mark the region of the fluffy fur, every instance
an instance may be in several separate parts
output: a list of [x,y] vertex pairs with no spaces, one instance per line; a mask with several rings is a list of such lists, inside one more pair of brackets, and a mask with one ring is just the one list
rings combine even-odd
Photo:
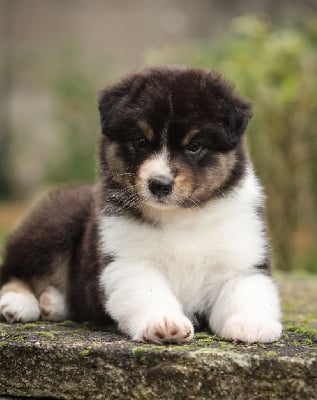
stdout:
[[204,320],[213,332],[227,339],[251,342],[270,342],[278,339],[281,333],[279,297],[270,273],[270,259],[263,215],[263,194],[249,160],[244,133],[251,115],[250,107],[219,74],[199,69],[169,67],[145,69],[130,75],[101,93],[99,99],[102,135],[99,146],[100,180],[99,185],[67,189],[52,194],[31,212],[19,229],[9,238],[1,271],[1,288],[0,310],[8,322],[36,320],[40,317],[50,320],[75,319],[80,321],[89,319],[102,324],[115,320],[122,331],[135,340],[157,342],[185,342],[193,339],[194,327]]

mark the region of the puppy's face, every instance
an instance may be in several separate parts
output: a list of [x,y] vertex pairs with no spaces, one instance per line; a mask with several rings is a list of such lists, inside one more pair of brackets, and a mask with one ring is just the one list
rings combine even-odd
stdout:
[[244,173],[245,153],[242,137],[251,115],[250,105],[237,96],[234,92],[232,86],[225,82],[218,74],[198,69],[166,68],[150,68],[129,76],[117,84],[102,92],[99,101],[102,130],[100,153],[102,172],[106,185],[114,200],[126,207],[140,208],[144,205],[156,208],[196,207],[213,198],[224,194],[235,186]]

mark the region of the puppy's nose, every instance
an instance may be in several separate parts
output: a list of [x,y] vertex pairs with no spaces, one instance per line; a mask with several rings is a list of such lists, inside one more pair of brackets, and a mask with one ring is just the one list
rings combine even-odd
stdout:
[[151,192],[151,193],[160,198],[164,197],[170,194],[172,190],[173,185],[173,181],[171,178],[163,176],[153,176],[149,181],[149,188]]

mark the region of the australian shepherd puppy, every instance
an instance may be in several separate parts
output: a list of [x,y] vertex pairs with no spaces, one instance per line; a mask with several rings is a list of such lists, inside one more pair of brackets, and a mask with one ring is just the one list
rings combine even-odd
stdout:
[[45,320],[56,321],[71,319],[79,321],[89,320],[103,324],[115,321],[121,331],[134,340],[148,342],[187,342],[193,339],[195,325],[202,320],[207,322],[211,331],[226,339],[250,342],[273,342],[281,336],[279,296],[270,274],[270,255],[263,217],[263,192],[252,167],[247,148],[245,131],[252,114],[250,105],[235,93],[234,88],[217,73],[201,69],[173,67],[143,69],[130,75],[100,93],[99,104],[102,132],[99,145],[100,179],[97,185],[75,187],[54,192],[36,206],[7,241],[1,271],[1,313],[8,322]]

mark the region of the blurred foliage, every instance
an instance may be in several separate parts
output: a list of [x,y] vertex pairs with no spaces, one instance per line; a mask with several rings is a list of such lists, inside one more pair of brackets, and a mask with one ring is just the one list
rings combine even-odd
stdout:
[[218,69],[230,80],[236,84],[238,91],[253,103],[254,116],[248,131],[250,148],[257,172],[265,186],[268,197],[268,216],[273,242],[273,246],[277,267],[283,270],[290,270],[299,268],[317,272],[317,131],[317,19],[308,20],[298,26],[272,26],[268,20],[250,16],[245,16],[235,19],[225,39],[218,43],[210,42],[195,44],[181,48],[168,46],[159,50],[150,51],[146,56],[147,63],[154,64],[179,63]]
[[50,183],[73,182],[92,182],[95,178],[95,148],[96,138],[99,128],[99,122],[97,108],[97,98],[96,89],[91,76],[80,67],[79,57],[77,51],[67,48],[62,55],[63,62],[52,83],[52,92],[55,102],[54,114],[53,116],[57,126],[56,130],[60,147],[60,153],[56,158],[57,162],[49,169],[47,178]]
[[[300,269],[317,272],[317,142],[316,137],[317,115],[317,19],[308,20],[296,26],[272,26],[269,20],[245,15],[235,20],[225,38],[218,42],[209,41],[174,47],[169,45],[164,48],[149,50],[145,56],[146,64],[170,64],[177,63],[218,69],[230,80],[235,83],[239,92],[253,103],[254,115],[248,130],[250,148],[257,172],[265,186],[268,197],[268,216],[277,268],[284,270]],[[76,56],[70,51],[65,53],[61,69],[57,73],[52,88],[55,99],[54,117],[57,124],[61,150],[47,176],[50,183],[75,181],[92,181],[95,177],[95,141],[99,129],[94,78],[80,67]]]
[[10,178],[10,170],[11,172],[10,165],[10,145],[9,136],[3,134],[3,130],[4,128],[2,123],[0,121],[0,130],[2,130],[0,134],[0,201],[6,199],[10,196],[12,189],[12,184]]

